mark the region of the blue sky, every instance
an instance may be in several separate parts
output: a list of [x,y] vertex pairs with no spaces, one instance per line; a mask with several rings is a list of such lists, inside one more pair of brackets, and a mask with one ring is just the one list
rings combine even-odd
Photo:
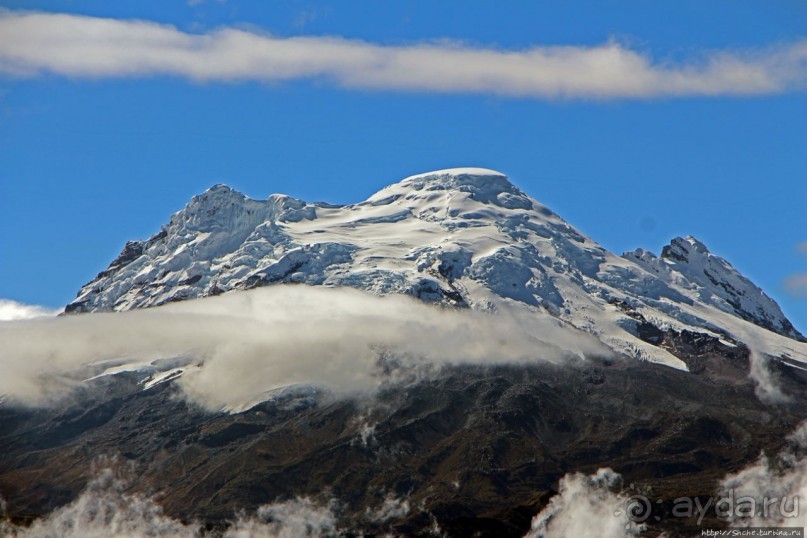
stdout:
[[[803,287],[785,285],[807,272],[807,184],[807,96],[805,92],[807,5],[802,1],[756,2],[441,2],[208,2],[4,1],[6,25],[0,32],[0,296],[28,303],[61,306],[118,254],[126,240],[149,237],[194,195],[221,181],[259,199],[275,192],[338,203],[355,202],[408,175],[432,169],[475,165],[504,171],[521,188],[614,252],[643,247],[657,252],[675,235],[693,234],[773,295],[800,330],[807,331],[807,304]],[[94,38],[83,24],[120,19],[133,44],[121,65],[109,60],[116,43]],[[266,69],[267,59],[241,67],[238,60],[269,43],[294,43],[295,65]],[[521,75],[529,61],[555,72],[525,81]],[[86,16],[52,19],[37,12]],[[63,41],[48,45],[53,34]]]

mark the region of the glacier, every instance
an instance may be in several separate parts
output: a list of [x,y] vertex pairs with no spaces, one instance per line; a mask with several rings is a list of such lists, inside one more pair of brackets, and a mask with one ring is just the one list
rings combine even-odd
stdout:
[[378,295],[406,294],[443,307],[495,310],[504,306],[523,309],[525,315],[548,316],[595,336],[617,353],[686,370],[687,364],[668,349],[658,331],[688,331],[709,336],[730,347],[742,342],[767,355],[794,365],[807,362],[807,344],[773,299],[694,237],[676,238],[658,256],[641,248],[618,257],[511,183],[505,174],[484,168],[457,168],[417,174],[385,187],[363,202],[347,205],[308,202],[277,193],[258,201],[220,184],[195,197],[150,239],[128,242],[119,257],[79,292],[77,298],[66,307],[66,313],[121,311],[269,285],[292,284],[358,288]]

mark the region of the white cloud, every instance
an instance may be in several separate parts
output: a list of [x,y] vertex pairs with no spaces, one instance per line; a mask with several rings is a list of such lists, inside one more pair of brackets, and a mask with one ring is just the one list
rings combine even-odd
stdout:
[[404,296],[379,297],[356,290],[288,285],[269,287],[130,312],[63,316],[58,318],[0,323],[0,394],[31,402],[42,402],[61,395],[76,379],[74,372],[86,365],[109,360],[141,365],[158,358],[190,356],[205,362],[202,368],[188,369],[178,382],[190,399],[214,409],[240,409],[262,399],[265,391],[295,384],[313,384],[341,394],[371,393],[383,383],[408,382],[451,364],[523,363],[545,360],[561,360],[571,355],[610,355],[606,347],[590,335],[562,327],[557,320],[531,315],[492,314],[441,309]]
[[365,516],[367,520],[376,523],[384,523],[393,520],[397,520],[406,517],[410,512],[410,505],[407,499],[398,498],[391,494],[388,494],[381,505],[374,510],[369,507],[365,510]]
[[[790,447],[779,454],[777,458],[769,458],[763,455],[753,464],[734,474],[727,475],[721,483],[722,492],[731,492],[735,505],[734,509],[728,511],[732,525],[742,527],[750,526],[801,527],[807,526],[807,458],[803,455],[807,446],[807,422],[803,422],[788,438]],[[751,498],[753,503],[745,500]]]
[[705,52],[686,62],[654,61],[651,57],[614,42],[593,46],[540,46],[519,50],[484,48],[446,41],[390,46],[336,37],[280,37],[226,26],[204,34],[185,33],[172,26],[139,20],[121,20],[65,14],[7,11],[0,15],[0,72],[8,76],[35,76],[49,73],[78,78],[138,77],[168,75],[199,81],[286,81],[296,79],[322,79],[347,88],[453,93],[478,93],[537,98],[636,98],[770,94],[804,89],[807,78],[807,40],[762,50]]
[[786,403],[790,401],[790,397],[782,391],[775,376],[770,367],[770,363],[771,359],[764,354],[758,351],[751,344],[749,358],[749,379],[753,382],[756,395],[762,402],[773,405]]
[[21,303],[7,299],[0,299],[0,321],[20,320],[48,316],[55,316],[62,312],[62,309],[52,309],[36,305],[30,305]]
[[[626,512],[631,506],[631,498],[613,491],[621,481],[621,476],[609,468],[601,468],[595,474],[588,476],[578,473],[567,474],[560,481],[558,494],[551,498],[546,507],[533,518],[530,531],[524,538],[558,538],[592,536],[603,538],[622,538],[638,535],[643,527],[631,520]],[[638,506],[639,510],[645,510],[645,506]]]
[[223,538],[314,538],[324,536],[337,536],[336,517],[334,513],[335,501],[326,506],[317,503],[308,498],[304,497],[283,502],[279,502],[259,507],[256,517],[250,518],[241,517],[225,532]]

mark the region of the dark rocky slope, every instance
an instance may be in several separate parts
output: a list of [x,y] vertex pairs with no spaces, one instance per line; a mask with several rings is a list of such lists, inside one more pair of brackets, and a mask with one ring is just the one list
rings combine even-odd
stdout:
[[[719,478],[754,461],[763,450],[772,455],[783,446],[783,435],[807,417],[807,377],[803,371],[774,365],[779,382],[793,401],[776,407],[761,403],[747,379],[747,349],[711,347],[683,335],[672,335],[669,343],[689,350],[696,374],[647,363],[622,360],[583,364],[451,369],[432,380],[384,391],[373,401],[335,401],[322,394],[270,401],[239,415],[211,414],[187,405],[170,382],[144,392],[133,374],[121,374],[97,383],[60,411],[0,407],[0,487],[13,515],[42,515],[74,498],[92,477],[94,461],[103,453],[134,462],[137,476],[130,489],[154,495],[169,515],[220,527],[239,510],[253,510],[263,503],[305,495],[320,499],[337,498],[342,527],[372,532],[390,530],[409,535],[425,532],[435,520],[450,536],[524,536],[534,515],[545,505],[565,473],[609,467],[622,474],[626,485],[668,501],[679,496],[713,496]],[[388,494],[408,499],[412,508],[407,516],[381,525],[366,521],[367,508],[379,506]],[[655,506],[649,536],[659,531],[685,535],[695,522],[671,517],[669,503]],[[362,438],[362,429],[372,424],[372,433]],[[712,518],[703,524],[721,525]]]

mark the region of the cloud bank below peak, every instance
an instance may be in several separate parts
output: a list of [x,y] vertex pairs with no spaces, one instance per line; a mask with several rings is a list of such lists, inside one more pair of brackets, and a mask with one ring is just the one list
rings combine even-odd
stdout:
[[188,33],[171,26],[140,20],[123,20],[55,13],[0,11],[0,76],[31,77],[49,74],[78,78],[123,78],[174,76],[200,82],[278,82],[306,79],[322,80],[343,88],[441,93],[473,93],[526,98],[645,99],[669,97],[764,95],[804,90],[807,85],[807,39],[760,50],[730,51],[708,51],[682,62],[659,61],[613,41],[597,46],[539,46],[518,50],[476,47],[444,41],[391,46],[350,39],[319,36],[283,37],[231,27],[222,27],[206,33]]
[[353,289],[279,285],[119,313],[97,313],[0,322],[0,396],[39,406],[57,402],[79,384],[80,380],[100,373],[147,369],[160,361],[190,358],[179,383],[189,400],[214,410],[243,410],[267,398],[268,391],[301,384],[323,388],[338,396],[370,395],[384,384],[406,383],[427,377],[445,367],[461,364],[477,365],[559,363],[588,356],[609,356],[612,352],[596,339],[543,316],[520,316],[517,311],[500,310],[497,314],[438,308],[404,296],[380,297]]

